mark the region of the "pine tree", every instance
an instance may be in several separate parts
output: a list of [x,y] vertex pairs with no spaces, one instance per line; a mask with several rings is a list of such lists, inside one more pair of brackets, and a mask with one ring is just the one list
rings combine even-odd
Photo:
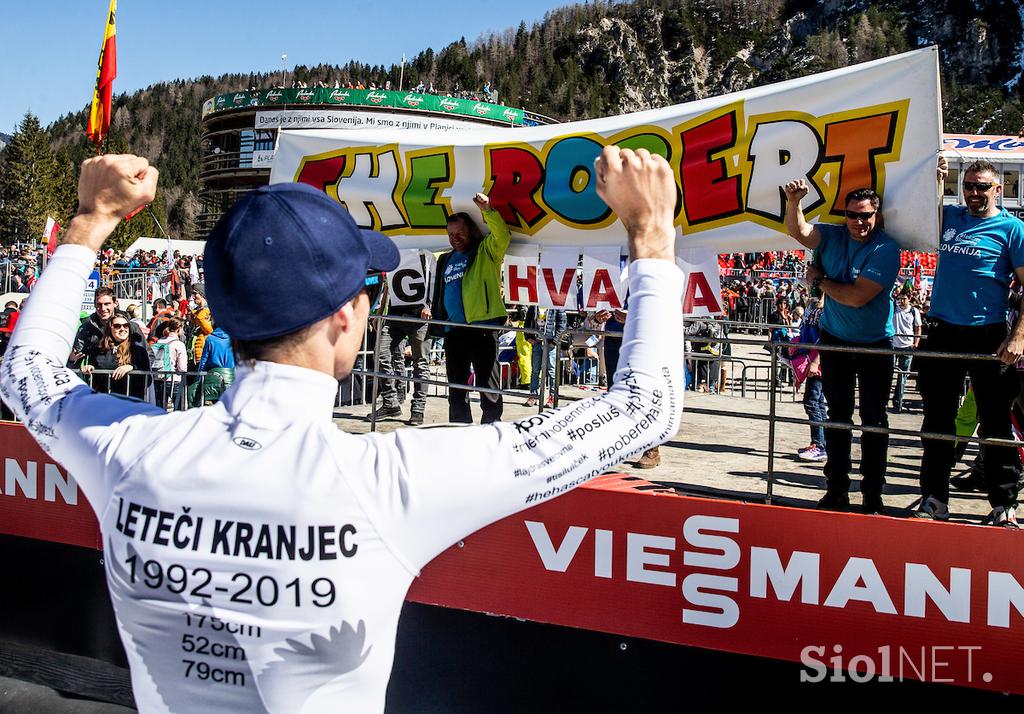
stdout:
[[62,149],[57,153],[56,162],[56,167],[53,199],[54,197],[55,211],[54,218],[63,226],[67,226],[77,210],[78,203],[77,186],[77,174],[75,166],[67,149]]
[[38,118],[29,112],[25,115],[9,145],[4,152],[4,168],[0,176],[0,239],[7,243],[36,239],[41,235],[48,215],[60,215],[56,194],[57,166],[55,157],[47,136],[41,127]]

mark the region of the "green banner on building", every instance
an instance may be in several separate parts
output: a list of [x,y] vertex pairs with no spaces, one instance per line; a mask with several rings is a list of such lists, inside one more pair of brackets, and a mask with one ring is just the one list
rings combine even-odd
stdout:
[[382,90],[331,88],[293,88],[238,92],[216,96],[203,104],[203,117],[215,112],[244,107],[261,106],[314,106],[318,105],[372,107],[380,107],[424,111],[467,117],[471,117],[515,125],[523,125],[523,110],[490,103],[411,92],[401,92]]

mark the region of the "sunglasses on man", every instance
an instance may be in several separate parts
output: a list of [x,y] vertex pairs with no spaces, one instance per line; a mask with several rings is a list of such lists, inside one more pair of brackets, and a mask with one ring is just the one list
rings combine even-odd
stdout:
[[846,210],[844,211],[846,219],[855,220],[861,220],[866,221],[876,214],[876,211],[863,212]]
[[965,192],[977,190],[978,191],[985,192],[999,184],[991,182],[978,182],[964,181],[962,185]]

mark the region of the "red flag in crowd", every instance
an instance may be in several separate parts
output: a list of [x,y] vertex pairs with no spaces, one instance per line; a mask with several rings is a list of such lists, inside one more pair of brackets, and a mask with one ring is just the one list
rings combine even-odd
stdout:
[[86,133],[89,139],[99,147],[109,130],[112,98],[112,85],[117,73],[116,64],[116,29],[115,24],[116,0],[111,0],[101,51],[99,56],[97,77]]
[[42,236],[43,242],[46,243],[46,253],[48,258],[52,256],[57,244],[57,239],[61,226],[52,217],[48,217]]

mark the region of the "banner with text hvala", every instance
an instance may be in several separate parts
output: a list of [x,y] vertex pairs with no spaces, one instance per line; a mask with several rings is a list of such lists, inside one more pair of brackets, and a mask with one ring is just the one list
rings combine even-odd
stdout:
[[596,192],[593,164],[605,144],[652,151],[669,159],[679,191],[675,217],[685,245],[725,251],[756,251],[798,247],[784,233],[785,200],[781,187],[790,180],[804,177],[812,188],[802,204],[809,221],[842,222],[845,194],[868,186],[882,194],[886,229],[906,247],[936,248],[938,234],[935,162],[940,140],[937,48],[929,48],[789,81],[656,110],[566,124],[516,128],[487,128],[469,132],[362,130],[281,132],[270,183],[300,181],[313,185],[346,205],[358,223],[391,234],[402,249],[447,247],[446,217],[456,211],[473,211],[472,196],[482,190],[512,228],[515,242],[545,245],[622,245],[623,228]]

